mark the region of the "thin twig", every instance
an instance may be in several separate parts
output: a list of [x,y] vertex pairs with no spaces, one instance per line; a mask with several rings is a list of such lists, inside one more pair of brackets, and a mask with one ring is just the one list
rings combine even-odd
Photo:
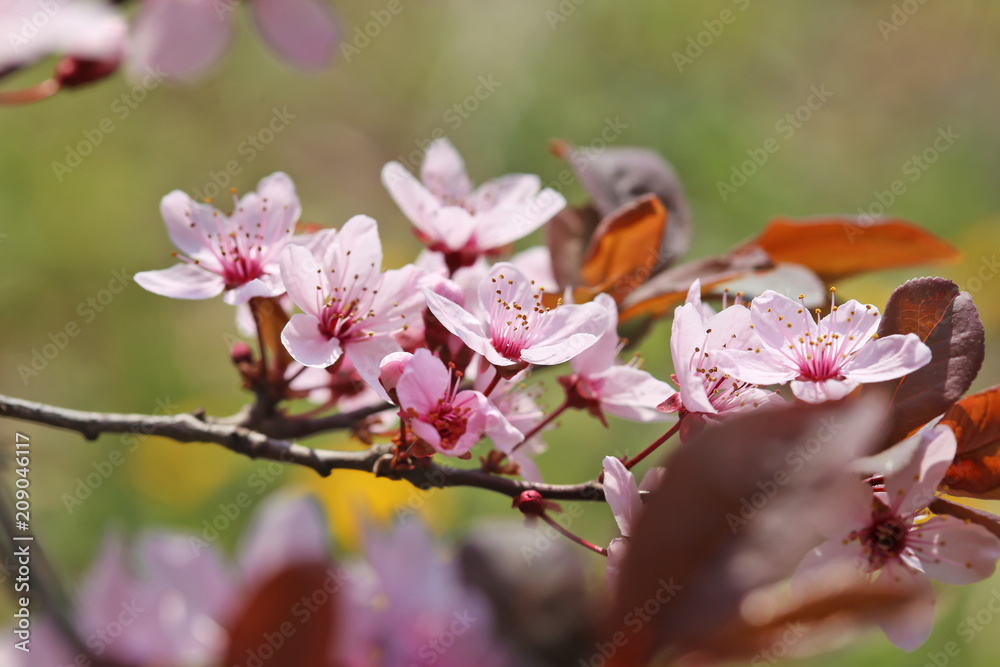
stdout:
[[[273,460],[308,467],[325,477],[337,469],[359,470],[390,478],[405,480],[421,489],[465,486],[480,488],[500,493],[513,498],[528,490],[538,491],[544,498],[553,500],[604,501],[603,485],[595,481],[571,485],[559,485],[536,483],[499,476],[476,469],[461,469],[434,463],[411,469],[396,469],[391,467],[391,445],[381,445],[358,451],[317,450],[252,430],[226,419],[218,420],[190,413],[163,416],[155,415],[105,413],[72,410],[0,395],[0,417],[7,417],[76,431],[91,441],[105,433],[139,433],[169,438],[182,443],[199,442],[213,443],[249,457]],[[311,433],[334,428],[334,418],[342,418],[347,429],[352,422],[347,417],[356,413],[348,413],[310,421],[310,426],[303,429]]]

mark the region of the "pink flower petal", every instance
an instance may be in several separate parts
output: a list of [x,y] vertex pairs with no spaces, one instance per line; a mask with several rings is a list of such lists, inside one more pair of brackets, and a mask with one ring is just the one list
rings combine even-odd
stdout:
[[346,346],[346,354],[363,380],[368,384],[383,401],[391,403],[389,396],[378,380],[381,361],[390,354],[402,351],[400,346],[395,340],[388,336],[375,336],[352,341]]
[[954,432],[946,425],[924,430],[876,456],[861,460],[858,465],[874,474],[884,474],[888,499],[894,512],[904,514],[925,509],[935,497],[937,489],[953,460],[957,447]]
[[541,181],[537,175],[527,174],[511,174],[487,181],[478,187],[468,198],[468,203],[472,209],[478,212],[487,212],[495,209],[506,210],[519,206],[539,193],[541,189]]
[[328,4],[314,0],[251,0],[250,5],[254,22],[262,37],[277,54],[293,64],[306,69],[312,69],[324,66],[332,59],[339,39],[338,26]]
[[447,138],[442,137],[433,141],[426,150],[421,168],[420,178],[426,188],[439,200],[443,203],[464,201],[471,191],[471,181],[468,176],[461,156]]
[[273,575],[288,567],[303,563],[326,562],[330,557],[329,535],[324,515],[316,500],[311,497],[281,493],[267,497],[255,512],[251,525],[244,533],[238,550],[240,570],[245,584],[251,587],[261,585]]
[[754,299],[751,305],[751,318],[756,334],[769,346],[778,350],[783,350],[806,331],[815,336],[818,328],[810,313],[804,309],[800,303],[774,291],[769,290]]
[[234,17],[232,8],[223,7],[214,0],[146,0],[141,6],[132,29],[132,40],[128,71],[133,80],[141,78],[149,70],[166,73],[167,78],[186,82],[198,77],[219,59],[228,47],[234,34]]
[[690,412],[714,414],[718,411],[710,402],[704,384],[703,376],[695,371],[699,367],[695,362],[695,355],[701,355],[705,336],[705,330],[700,308],[691,302],[675,309],[674,319],[672,323],[670,343],[675,373],[680,390],[681,398],[684,408]]
[[379,382],[387,392],[393,391],[397,386],[402,375],[413,356],[413,354],[406,352],[396,352],[388,355],[380,361]]
[[588,376],[595,376],[611,369],[615,362],[619,347],[619,339],[617,331],[618,313],[616,303],[610,295],[601,293],[594,300],[606,313],[608,317],[608,327],[595,344],[572,359],[571,366],[578,373]]
[[282,172],[276,172],[258,181],[256,192],[262,204],[262,226],[261,233],[268,239],[276,239],[282,237],[290,238],[294,232],[295,225],[301,215],[301,205],[292,179],[286,174]]
[[608,315],[599,303],[590,302],[582,305],[562,305],[547,312],[545,316],[547,320],[543,345],[535,344],[521,352],[521,358],[525,361],[539,365],[556,365],[567,361],[593,345],[608,328]]
[[922,548],[916,555],[926,573],[935,580],[954,585],[966,585],[988,578],[993,574],[1000,554],[1000,540],[982,526],[965,523],[953,517],[937,516],[910,531],[907,542]]
[[323,265],[329,268],[333,266],[347,276],[363,276],[368,275],[377,276],[382,269],[383,253],[376,221],[367,215],[356,215],[349,219],[340,229],[336,241],[323,256]]
[[291,244],[282,253],[279,260],[282,281],[289,296],[298,307],[315,318],[318,324],[322,303],[326,290],[317,290],[317,287],[325,287],[325,282],[321,267],[319,263],[311,252],[303,246]]
[[281,341],[292,357],[300,363],[306,366],[320,368],[325,368],[333,364],[340,358],[342,351],[340,342],[337,338],[324,336],[319,329],[319,322],[314,316],[307,314],[296,314],[291,317],[281,334]]
[[185,192],[175,190],[162,197],[160,205],[160,211],[171,240],[178,249],[191,258],[217,265],[217,261],[208,250],[204,241],[209,235],[218,232],[213,216],[215,209],[207,204],[194,202]]
[[807,403],[816,404],[833,400],[839,400],[847,396],[860,384],[856,381],[850,380],[827,379],[820,381],[807,381],[793,380],[790,384],[793,395]]
[[881,619],[879,625],[889,640],[896,646],[906,651],[914,651],[926,642],[933,630],[934,608],[934,595],[930,579],[923,572],[913,572],[895,563],[890,562],[880,576],[889,577],[888,582],[901,588],[919,591],[918,600],[912,604],[903,612]]
[[179,263],[167,269],[139,272],[134,275],[134,281],[146,290],[159,295],[180,299],[205,299],[215,297],[223,291],[225,286],[222,277],[189,263]]
[[432,412],[446,395],[452,382],[452,377],[444,363],[425,348],[416,350],[402,374],[396,387],[400,402],[400,407],[405,410],[411,408],[423,415]]
[[504,246],[522,238],[535,231],[566,207],[566,200],[561,194],[552,189],[547,188],[518,207],[508,211],[499,210],[476,217],[476,230],[474,235],[477,246],[483,249],[490,249]]
[[904,335],[892,335],[867,342],[857,355],[851,358],[844,367],[844,373],[847,378],[865,383],[878,382],[897,378],[919,369],[931,361],[931,349],[921,341],[917,335],[911,333]]
[[440,435],[434,426],[418,418],[410,421],[409,424],[410,429],[421,439],[437,451],[446,455],[451,455],[451,452],[445,452],[440,449],[441,439]]
[[602,409],[608,413],[621,418],[641,422],[660,421],[670,419],[669,415],[658,411],[656,407],[677,393],[668,384],[653,377],[647,372],[631,366],[619,365],[598,376],[599,382],[598,396]]
[[462,391],[456,397],[456,403],[466,404],[474,399],[476,408],[485,418],[483,430],[499,451],[509,454],[513,448],[524,440],[524,436],[518,429],[513,426],[499,409],[491,403],[487,397],[477,391]]
[[433,230],[431,235],[433,239],[441,242],[451,250],[461,250],[472,237],[475,230],[475,224],[473,216],[464,209],[456,206],[444,206],[436,211],[435,215],[430,218],[428,226]]
[[442,206],[441,202],[425,188],[423,184],[404,167],[396,162],[389,162],[383,168],[381,174],[383,185],[404,214],[416,227],[423,234],[436,238],[436,228],[433,224],[433,220]]
[[746,382],[765,385],[772,384],[782,384],[798,376],[798,371],[790,366],[786,357],[773,349],[763,347],[752,350],[722,350],[712,354],[712,359],[721,371]]
[[272,297],[281,295],[286,291],[279,277],[266,275],[232,289],[226,291],[224,295],[224,302],[235,306],[247,303],[252,297]]
[[622,535],[628,537],[636,524],[642,508],[642,504],[638,489],[633,475],[618,458],[609,456],[603,460],[605,498],[613,513]]
[[618,579],[627,554],[628,538],[615,538],[610,543],[607,549],[608,550],[605,579],[606,586],[610,594],[614,595],[616,588]]
[[512,365],[514,362],[505,358],[494,349],[489,338],[485,334],[482,323],[470,313],[457,304],[435,293],[426,287],[421,287],[422,291],[426,300],[428,307],[446,329],[458,337],[472,350],[486,357],[492,363],[500,365]]

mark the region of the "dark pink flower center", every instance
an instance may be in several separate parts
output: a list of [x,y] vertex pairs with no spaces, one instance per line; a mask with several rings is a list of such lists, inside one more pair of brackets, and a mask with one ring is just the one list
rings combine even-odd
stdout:
[[217,274],[223,278],[227,290],[239,287],[264,275],[268,264],[272,262],[285,246],[287,239],[291,234],[294,220],[289,219],[291,212],[285,206],[285,219],[282,225],[271,225],[271,229],[264,229],[263,218],[267,210],[267,198],[262,199],[262,211],[260,215],[248,214],[233,194],[235,206],[233,213],[227,217],[214,210],[212,214],[216,231],[204,231],[192,220],[190,227],[196,230],[204,246],[211,254],[215,262],[193,259],[179,253],[174,253],[175,257]]
[[907,545],[908,526],[901,518],[893,514],[875,513],[873,517],[873,523],[863,530],[852,533],[850,538],[859,540],[864,549],[864,556],[867,561],[868,568],[872,571],[880,569],[891,559],[898,558]]
[[491,342],[495,350],[509,360],[518,361],[523,350],[528,348],[543,337],[550,321],[547,314],[553,310],[542,305],[543,287],[531,295],[532,302],[523,306],[512,296],[516,289],[512,279],[506,279],[502,274],[492,279],[495,289],[496,299],[492,302],[490,311]]
[[866,334],[871,316],[878,318],[879,312],[870,305],[860,312],[854,308],[846,312],[837,306],[832,297],[830,314],[825,318],[821,318],[818,308],[814,319],[804,304],[804,298],[800,296],[801,307],[797,310],[798,321],[794,316],[787,318],[768,309],[764,316],[777,318],[779,326],[798,331],[798,335],[791,335],[783,351],[799,369],[799,380],[820,381],[844,378],[843,368],[871,337]]

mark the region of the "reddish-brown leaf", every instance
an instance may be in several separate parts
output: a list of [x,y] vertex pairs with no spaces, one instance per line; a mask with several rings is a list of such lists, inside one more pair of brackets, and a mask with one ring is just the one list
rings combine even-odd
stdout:
[[811,527],[814,513],[842,500],[835,490],[848,460],[868,452],[883,406],[878,402],[847,401],[832,405],[761,410],[734,417],[680,445],[665,463],[667,472],[659,486],[651,492],[629,540],[627,555],[616,584],[617,596],[606,618],[605,638],[624,637],[627,641],[609,665],[644,665],[656,652],[669,647],[679,654],[712,645],[721,629],[739,616],[742,602],[749,593],[787,578],[810,549],[822,540]]
[[673,267],[657,275],[625,296],[620,305],[620,322],[644,315],[655,317],[664,315],[683,302],[688,290],[695,279],[700,279],[704,291],[715,285],[733,280],[756,271],[773,269],[774,265],[766,254],[759,248],[748,246],[725,255],[700,259]]
[[866,386],[864,392],[888,391],[892,398],[882,429],[882,447],[887,447],[900,441],[935,417],[943,413],[965,393],[978,373],[985,356],[985,333],[976,308],[968,294],[961,292],[953,282],[942,278],[919,278],[908,281],[894,291],[884,311],[878,332],[879,336],[914,333],[932,349],[932,360],[928,365],[899,379]]
[[950,426],[955,433],[958,444],[956,457],[945,478],[944,483],[949,493],[965,496],[1000,499],[1000,387],[995,387],[964,398],[951,407],[940,422]]
[[959,252],[949,244],[912,223],[896,219],[865,219],[845,216],[838,217],[807,219],[793,219],[779,218],[771,221],[760,236],[746,244],[759,247],[766,251],[776,263],[789,262],[806,266],[829,283],[857,273],[959,259]]
[[566,142],[556,141],[549,145],[553,153],[571,164],[581,184],[590,196],[592,206],[601,218],[610,216],[617,210],[648,194],[655,194],[669,213],[670,224],[663,228],[662,240],[657,242],[658,252],[657,270],[670,266],[688,250],[691,231],[689,210],[680,181],[673,167],[657,151],[640,147],[612,147],[598,152],[576,149]]
[[336,595],[338,580],[331,564],[318,562],[290,567],[280,572],[264,583],[248,597],[248,601],[230,627],[228,647],[223,665],[238,665],[251,664],[253,656],[264,665],[306,665],[318,667],[336,667],[332,657],[338,606]]
[[566,208],[555,215],[545,226],[546,242],[550,252],[554,274],[561,292],[566,287],[576,287],[583,283],[581,272],[584,254],[592,236],[600,221],[601,216],[591,205],[579,208]]
[[646,195],[614,212],[603,219],[595,231],[583,259],[581,274],[586,285],[601,291],[624,278],[637,285],[649,279],[658,262],[659,248],[664,228],[668,223],[666,210],[655,195]]

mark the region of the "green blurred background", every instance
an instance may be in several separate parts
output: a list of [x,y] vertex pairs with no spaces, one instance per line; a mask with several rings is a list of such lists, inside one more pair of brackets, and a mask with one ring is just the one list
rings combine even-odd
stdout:
[[[231,414],[246,400],[228,358],[234,311],[220,301],[179,302],[150,294],[131,284],[105,304],[92,305],[120,269],[127,273],[169,266],[171,247],[158,213],[159,198],[174,188],[200,193],[234,159],[240,170],[228,185],[245,192],[272,171],[288,171],[297,185],[306,220],[337,226],[353,214],[367,213],[379,220],[389,267],[411,261],[420,246],[379,182],[379,170],[387,160],[404,159],[442,130],[461,151],[475,180],[515,171],[537,173],[552,182],[566,166],[546,152],[552,137],[589,145],[611,121],[625,126],[613,144],[653,146],[673,161],[687,188],[694,217],[693,257],[722,250],[755,233],[771,216],[854,213],[872,206],[897,178],[907,186],[886,211],[929,227],[965,251],[962,264],[874,274],[839,286],[841,295],[882,304],[897,284],[915,275],[946,275],[974,294],[987,329],[988,355],[974,390],[997,383],[1000,304],[994,294],[1000,238],[1000,6],[988,0],[917,2],[607,1],[403,2],[403,10],[366,42],[354,33],[388,3],[337,2],[347,43],[360,47],[317,76],[292,72],[270,57],[246,20],[231,54],[196,86],[157,86],[129,109],[121,103],[133,87],[120,77],[34,106],[0,109],[0,370],[0,392],[75,408],[125,412],[180,411],[202,406],[211,414]],[[342,553],[357,548],[360,516],[388,517],[399,502],[417,501],[438,533],[454,538],[485,513],[510,517],[509,500],[485,492],[450,490],[426,498],[412,489],[346,471],[323,481],[306,471],[288,470],[270,479],[265,465],[248,462],[219,448],[146,439],[136,447],[116,435],[90,443],[72,434],[6,421],[0,424],[2,449],[9,454],[15,429],[32,435],[33,528],[72,587],[80,578],[109,526],[133,533],[155,526],[198,531],[240,492],[257,500],[282,485],[317,492],[325,499]],[[957,641],[962,653],[949,664],[994,665],[1000,634],[990,628],[968,645],[955,631],[961,619],[980,610],[1000,586],[1000,576],[976,586],[942,592],[935,635],[911,656],[895,650],[876,632],[841,652],[807,664],[922,665],[948,641]],[[604,433],[585,414],[569,414],[539,461],[549,482],[575,482],[596,475],[602,455],[639,451],[663,430],[617,421]],[[771,136],[782,146],[747,183],[723,201],[717,184]],[[23,378],[17,370],[71,321],[82,330],[37,376]],[[603,544],[616,533],[606,506],[585,506],[573,530]],[[107,118],[114,128],[74,170],[57,175],[54,165]],[[661,324],[641,347],[648,368],[662,379],[669,375],[668,328]],[[806,101],[814,85],[833,94],[791,137],[776,124]],[[67,509],[67,498],[118,450],[124,462],[82,502]],[[949,128],[959,138],[915,179],[906,164]],[[242,143],[268,125],[276,110],[294,116],[261,152]],[[232,549],[247,518],[242,515],[218,542]],[[469,103],[482,79],[492,81],[493,92]],[[315,446],[344,446],[344,437],[313,439]],[[583,191],[575,184],[564,191],[573,204],[583,200]],[[554,375],[540,373],[556,405]],[[731,24],[714,23],[725,9],[733,13]],[[38,80],[32,71],[11,84]],[[595,578],[604,564],[593,558]],[[537,233],[523,247],[542,241]]]

